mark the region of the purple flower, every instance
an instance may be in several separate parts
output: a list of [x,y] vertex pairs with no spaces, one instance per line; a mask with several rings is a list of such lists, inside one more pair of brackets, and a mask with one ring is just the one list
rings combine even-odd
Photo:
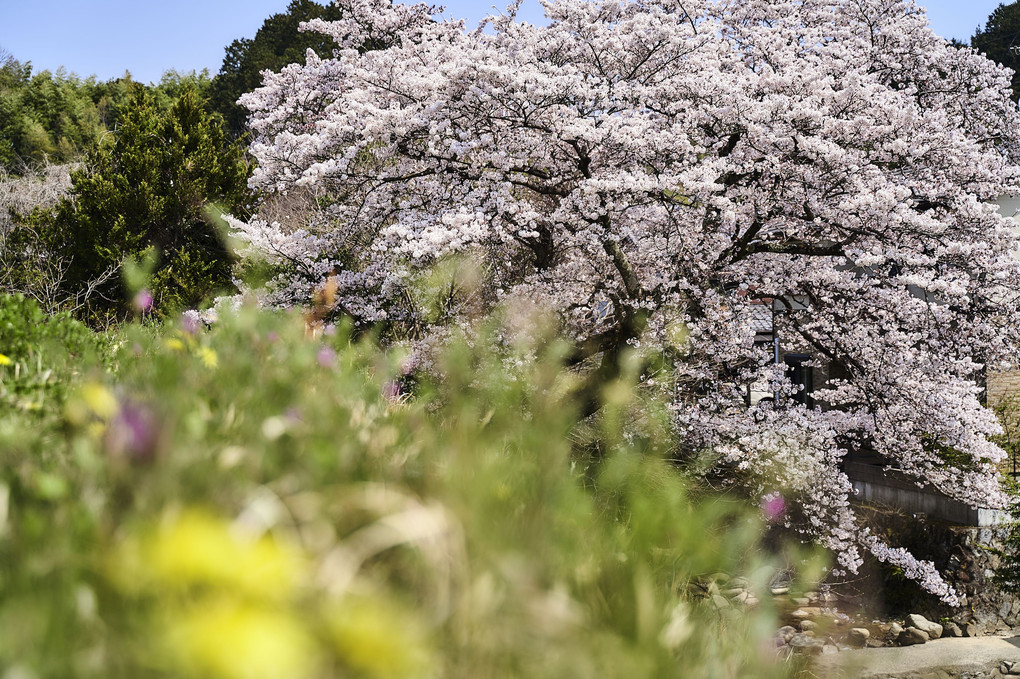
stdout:
[[184,312],[181,317],[181,326],[184,332],[191,334],[196,334],[202,325],[201,319],[199,313],[193,310],[189,310]]
[[152,310],[154,299],[152,293],[147,289],[142,289],[133,297],[133,307],[139,312],[144,314]]
[[778,520],[786,513],[786,504],[784,498],[778,493],[771,493],[762,497],[761,504],[762,511],[768,521],[773,522]]
[[322,346],[317,353],[317,360],[320,366],[327,368],[332,367],[337,357],[336,351],[327,346]]
[[110,423],[107,429],[105,440],[107,450],[112,456],[143,463],[152,461],[157,451],[159,434],[156,418],[153,412],[145,405],[127,401],[122,403],[118,414]]
[[390,380],[383,384],[383,393],[384,397],[390,400],[395,400],[399,398],[402,392],[401,386],[399,382],[395,380]]

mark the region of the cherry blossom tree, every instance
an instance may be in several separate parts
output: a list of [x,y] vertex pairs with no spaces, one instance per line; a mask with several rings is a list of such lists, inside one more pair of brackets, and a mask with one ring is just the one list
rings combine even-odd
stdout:
[[[674,357],[671,390],[677,430],[686,452],[713,451],[722,466],[766,498],[784,495],[785,520],[835,551],[841,569],[855,571],[866,551],[895,564],[949,602],[956,597],[930,564],[882,543],[856,517],[848,501],[854,490],[841,467],[848,453],[865,449],[911,477],[973,506],[1002,502],[994,465],[1003,452],[989,440],[1000,428],[980,402],[982,369],[1017,358],[1020,272],[1012,226],[989,201],[1020,189],[1016,152],[1020,119],[1010,97],[1010,73],[969,49],[954,47],[932,33],[923,10],[904,0],[542,0],[549,23],[539,27],[514,20],[519,2],[470,31],[458,21],[434,22],[435,7],[370,0],[338,0],[347,21],[307,23],[341,46],[332,59],[315,56],[265,76],[263,87],[243,97],[254,135],[255,187],[271,194],[310,194],[321,208],[304,222],[233,221],[249,257],[275,266],[276,277],[256,292],[267,305],[305,304],[328,282],[337,311],[366,324],[383,321],[423,335],[468,320],[475,310],[527,299],[553,310],[574,346],[570,362],[602,361],[592,375],[607,380],[626,347],[650,347]],[[454,254],[478,259],[487,284],[469,300],[451,293],[444,315],[424,315],[408,291],[422,272]],[[755,344],[754,317],[775,305],[777,335],[830,368],[825,386],[802,399],[771,351]],[[748,405],[749,385],[765,381],[778,397]]]

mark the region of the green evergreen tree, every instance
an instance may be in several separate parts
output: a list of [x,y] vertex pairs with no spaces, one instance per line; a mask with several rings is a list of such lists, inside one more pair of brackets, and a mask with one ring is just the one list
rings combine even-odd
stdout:
[[307,49],[311,49],[324,58],[330,56],[336,45],[332,39],[319,32],[299,32],[299,23],[318,18],[337,20],[343,18],[340,10],[331,4],[324,6],[312,0],[292,0],[284,13],[274,14],[266,20],[253,39],[243,38],[234,41],[227,47],[221,70],[213,80],[210,92],[211,107],[224,117],[228,130],[237,137],[246,130],[246,111],[235,103],[241,95],[257,88],[262,83],[261,72],[266,69],[277,71],[287,64],[304,61]]
[[[122,118],[111,150],[90,153],[84,167],[72,174],[72,196],[61,201],[54,210],[33,215],[31,222],[42,235],[51,251],[69,262],[64,285],[79,290],[112,268],[118,268],[126,257],[136,257],[152,246],[160,258],[151,284],[156,310],[166,312],[201,303],[206,296],[231,286],[231,257],[214,224],[210,210],[220,209],[243,214],[248,200],[246,185],[248,170],[240,147],[226,139],[218,116],[209,116],[194,88],[185,88],[170,110],[161,111],[147,91],[137,93]],[[122,317],[129,309],[118,281],[112,279],[99,292],[106,301],[89,309],[93,315],[115,314]]]
[[1020,66],[1020,53],[1011,52],[1011,47],[1020,48],[1020,3],[1015,2],[1008,5],[1003,3],[993,10],[983,28],[979,28],[971,40],[971,46],[996,62],[1015,70],[1012,81],[1013,101],[1020,100]]
[[90,82],[91,88],[90,95],[99,115],[102,124],[107,131],[115,131],[121,119],[130,106],[132,101],[138,93],[146,89],[145,85],[134,80],[129,72],[125,72],[123,76],[103,82]]

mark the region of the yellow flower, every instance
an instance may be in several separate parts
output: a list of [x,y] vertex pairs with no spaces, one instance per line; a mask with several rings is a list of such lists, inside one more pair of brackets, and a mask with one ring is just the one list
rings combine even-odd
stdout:
[[163,640],[171,663],[178,666],[191,676],[220,679],[302,679],[315,675],[319,660],[318,648],[312,636],[293,615],[229,598],[216,598],[198,602],[188,610],[169,617]]
[[215,369],[218,365],[218,357],[216,352],[210,348],[204,346],[198,349],[198,354],[203,364],[206,367],[210,369]]
[[184,351],[185,347],[184,343],[180,339],[174,338],[165,340],[165,346],[170,349],[176,351]]
[[409,679],[430,675],[433,659],[424,626],[408,611],[399,611],[391,604],[378,598],[368,599],[349,598],[326,613],[332,640],[339,656],[346,665],[364,676],[380,679]]
[[92,382],[85,385],[81,391],[81,398],[92,412],[102,419],[112,419],[119,411],[119,405],[115,396],[102,384],[96,382]]
[[246,540],[232,532],[227,522],[200,512],[191,511],[184,514],[160,529],[149,541],[144,568],[152,579],[163,584],[182,586],[206,583],[241,592],[256,598],[286,598],[299,585],[304,573],[304,562],[300,554],[268,537],[257,540]]
[[13,362],[10,358],[3,354],[0,354],[0,366],[9,366],[13,364]]

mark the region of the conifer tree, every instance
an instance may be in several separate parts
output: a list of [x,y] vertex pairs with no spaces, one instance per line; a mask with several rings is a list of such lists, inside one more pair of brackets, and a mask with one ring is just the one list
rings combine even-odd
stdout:
[[[225,138],[220,118],[207,114],[196,92],[188,87],[168,111],[161,111],[148,92],[137,93],[122,119],[111,150],[91,152],[84,167],[72,175],[72,196],[61,201],[55,210],[32,216],[52,251],[70,262],[64,285],[78,289],[131,256],[137,256],[152,246],[158,252],[159,262],[153,276],[153,295],[157,311],[198,304],[209,294],[231,286],[231,258],[209,215],[216,208],[245,211],[247,167],[240,149]],[[123,314],[127,309],[116,277],[101,291],[107,302],[91,312]]]

